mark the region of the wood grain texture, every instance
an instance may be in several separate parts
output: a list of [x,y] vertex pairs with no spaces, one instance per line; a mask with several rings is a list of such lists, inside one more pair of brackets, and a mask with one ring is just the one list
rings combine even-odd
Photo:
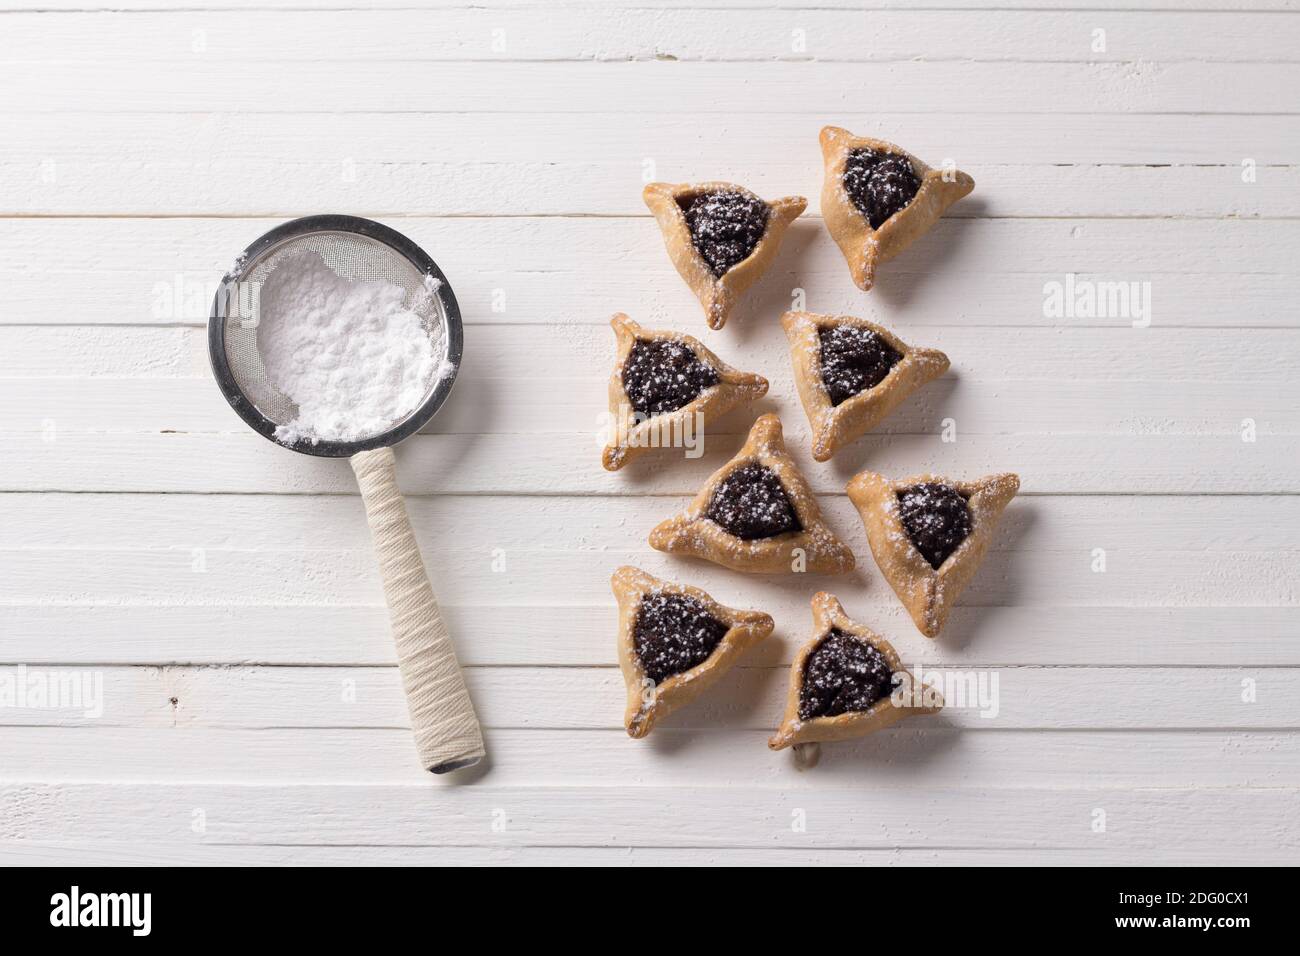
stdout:
[[[88,13],[52,18],[18,13],[5,19],[17,55],[10,63],[66,60],[172,64],[210,56],[237,63],[318,61],[326,56],[342,62],[613,60],[886,62],[919,59],[927,61],[1102,62],[1147,58],[1170,62],[1295,62],[1300,44],[1300,27],[1288,20],[1244,12],[1187,12],[1113,11],[1100,20],[1095,11],[1024,10],[993,18],[978,10],[749,9],[741,16],[723,9],[650,9],[651,3],[631,8],[587,3],[581,5],[523,8],[504,18],[499,9],[447,8],[435,18],[420,10],[252,11],[238,18],[213,18],[196,12],[138,14]],[[1106,29],[1104,48],[1093,42],[1093,30]]]
[[[1238,852],[1295,847],[1300,802],[1292,789],[902,789],[865,795],[853,789],[789,790],[748,788],[539,788],[306,785],[271,787],[218,784],[89,784],[12,784],[0,786],[0,842],[23,836],[39,841],[157,840],[162,837],[178,844],[302,844],[548,846],[656,845],[669,830],[677,841],[700,847],[871,848],[985,847],[993,838],[1002,848],[1135,849],[1180,843],[1185,850],[1217,846],[1216,820],[1231,817]],[[1106,811],[1107,833],[1094,833],[1091,824],[1094,810]],[[790,826],[798,810],[810,821],[804,833]],[[204,833],[193,831],[194,810],[203,811]],[[594,794],[607,809],[593,815]],[[505,824],[494,833],[493,819]]]
[[[949,446],[937,435],[873,435],[862,438],[830,467],[809,477],[815,494],[840,493],[853,473],[872,466],[902,475],[932,472],[975,476],[1012,469],[1022,474],[1023,494],[1294,494],[1300,491],[1300,476],[1290,464],[1300,458],[1300,435],[1282,434],[1244,443],[1237,430],[1212,435],[1119,434],[1088,439],[1073,435],[972,435]],[[9,491],[328,494],[352,493],[351,478],[333,462],[289,452],[254,434],[83,433],[55,422],[51,432],[16,434],[9,447],[2,488]],[[404,490],[413,494],[690,495],[741,446],[743,435],[720,436],[706,443],[704,457],[684,460],[669,451],[617,480],[582,468],[582,461],[598,461],[597,428],[586,434],[512,435],[418,435],[403,443],[398,468]]]
[[[770,113],[740,123],[692,113],[630,116],[622,113],[362,113],[348,116],[345,136],[303,113],[101,114],[72,111],[53,115],[6,112],[2,121],[11,134],[0,143],[0,181],[13,212],[55,214],[248,215],[315,211],[327,196],[332,209],[401,215],[536,214],[645,215],[638,186],[646,178],[735,178],[765,195],[820,195],[816,117]],[[1295,156],[1300,144],[1300,123],[1294,115],[1141,115],[947,113],[940,117],[861,109],[836,112],[836,122],[861,133],[896,141],[933,162],[949,156],[975,175],[981,189],[947,214],[956,217],[996,214],[1131,216],[1295,216]],[[1259,168],[1255,182],[1242,182],[1243,160],[1251,158]],[[691,143],[689,154],[671,147],[678,140]],[[97,188],[106,176],[113,179],[113,190]]]
[[[913,332],[911,318],[895,313],[895,326],[921,343],[943,348],[955,363],[951,376],[1020,386],[1050,382],[1069,389],[1077,380],[1099,384],[1087,407],[1073,406],[1071,414],[1088,414],[1093,403],[1105,403],[1116,383],[1135,382],[1150,386],[1194,382],[1210,389],[1230,385],[1250,390],[1262,385],[1291,386],[1300,371],[1300,329],[1233,328],[1230,347],[1223,347],[1223,329],[1160,327],[1138,330],[1089,327],[1023,327],[1011,333],[1033,356],[1033,363],[1008,363],[1002,334],[964,325],[938,324]],[[15,388],[14,380],[62,379],[72,387],[114,387],[76,379],[149,380],[185,379],[195,392],[189,401],[199,401],[211,381],[205,329],[197,327],[46,325],[0,325],[0,348],[7,359],[0,382]],[[548,380],[535,377],[537,365],[562,370],[569,381],[604,379],[614,358],[614,336],[606,322],[556,325],[475,324],[468,333],[474,351],[463,361],[457,388],[485,380],[500,387],[520,387],[518,380],[533,376],[539,388]],[[776,322],[764,322],[740,336],[715,341],[710,346],[762,372],[773,381],[789,374],[788,342]],[[32,418],[5,407],[7,430],[21,430]],[[436,418],[457,412],[451,403]],[[134,408],[132,412],[160,414],[156,409]]]
[[[772,787],[814,791],[824,787],[855,787],[867,792],[885,788],[941,787],[1300,787],[1300,733],[1293,731],[1125,731],[985,730],[975,734],[952,728],[891,729],[872,738],[824,748],[817,774],[804,773],[788,755],[763,755],[770,729],[708,734],[657,727],[651,742],[632,742],[623,730],[493,730],[490,735],[494,764],[490,778],[499,786],[639,787],[643,786]],[[308,780],[326,784],[424,784],[427,775],[412,762],[407,730],[351,728],[241,729],[198,727],[55,727],[3,726],[0,737],[6,755],[5,782],[154,782],[163,763],[172,781],[202,783],[217,778],[239,784],[288,785]],[[441,777],[428,782],[445,787],[457,787],[453,778]],[[578,758],[557,761],[557,753]]]
[[[384,608],[375,604],[268,604],[256,605],[60,603],[46,600],[0,606],[4,663],[42,665],[117,663],[148,664],[392,665],[396,662]],[[1300,608],[1289,606],[1096,606],[985,607],[957,606],[950,619],[945,643],[908,641],[908,659],[934,665],[969,666],[1016,664],[1119,666],[1218,666],[1227,660],[1243,666],[1300,666]],[[613,606],[500,604],[443,606],[461,658],[468,665],[612,665]],[[799,597],[781,598],[756,592],[756,603],[781,614],[786,641],[764,643],[748,657],[756,664],[790,663],[794,640],[807,633],[806,608]],[[861,618],[891,637],[908,635],[908,617],[878,587],[860,596],[828,580],[822,586],[835,589]],[[492,641],[472,639],[491,627]],[[693,578],[674,567],[678,578]]]
[[[0,863],[11,866],[57,865],[326,866],[567,866],[608,867],[704,865],[713,866],[849,867],[924,866],[967,867],[1009,866],[1232,865],[1240,861],[1241,851],[1220,846],[1118,848],[1100,844],[1089,849],[1033,848],[846,849],[649,847],[403,846],[252,845],[248,846],[179,844],[150,841],[77,843],[21,840],[0,842]],[[1250,849],[1251,861],[1258,865],[1284,865],[1294,861],[1294,849],[1286,845]]]
[[[889,265],[876,290],[866,297],[852,284],[841,256],[819,221],[804,216],[789,230],[776,263],[740,302],[726,332],[712,335],[717,342],[745,342],[748,330],[774,320],[799,299],[811,311],[861,313],[899,331],[940,325],[1053,328],[1106,327],[1133,329],[1134,316],[1060,317],[1044,315],[1044,286],[1073,274],[1089,282],[1150,282],[1151,327],[1297,328],[1294,300],[1300,296],[1300,267],[1288,252],[1296,227],[1291,221],[1151,219],[1131,220],[945,219]],[[619,308],[648,326],[656,322],[708,336],[697,301],[671,269],[653,220],[648,217],[412,218],[390,221],[432,253],[450,279],[469,324],[606,324]],[[206,321],[216,283],[242,249],[279,219],[39,219],[0,219],[0,277],[9,293],[0,305],[0,324],[202,325]]]
[[[410,724],[396,668],[191,666],[141,667],[106,666],[24,671],[8,667],[2,672],[14,681],[78,679],[92,691],[60,699],[62,706],[31,704],[0,709],[0,725],[36,726],[282,728],[408,728]],[[973,733],[998,729],[1147,730],[1153,729],[1264,730],[1300,728],[1300,702],[1289,692],[1300,675],[1293,668],[1079,668],[1025,667],[953,672],[942,714],[913,718],[911,726],[957,727]],[[616,666],[598,668],[526,667],[467,668],[466,679],[485,729],[618,730],[625,686]],[[787,685],[787,667],[751,667],[741,662],[704,697],[666,718],[665,726],[708,734],[739,730],[771,730],[779,721]],[[769,757],[756,749],[753,760]],[[934,676],[948,681],[939,666]]]
[[[1300,229],[1300,17],[1295,0],[1099,0],[1055,10],[1032,0],[584,0],[359,4],[352,0],[202,0],[181,11],[153,0],[0,0],[0,439],[0,864],[975,865],[1293,863],[1300,854],[1300,594],[1294,573],[1300,517]],[[431,780],[416,763],[364,515],[347,465],[291,454],[246,431],[210,381],[204,329],[214,284],[241,248],[284,218],[328,211],[382,218],[426,248],[450,277],[466,317],[466,361],[448,408],[398,452],[400,482],[487,734],[491,764],[462,780]],[[747,576],[650,551],[644,535],[696,491],[762,411],[776,411],[832,526],[864,560],[841,578]],[[843,486],[865,466],[891,473],[1019,471],[1024,488],[941,641],[921,640],[873,565]],[[905,661],[998,691],[870,738],[828,748],[812,773],[767,750],[794,650],[809,632],[808,596],[823,587],[894,643]],[[623,734],[608,573],[621,562],[704,587],[722,602],[771,612],[777,632],[706,696],[639,743]],[[596,462],[615,312],[700,336],[728,362],[770,378],[768,398],[721,421],[698,460],[660,453],[613,477]],[[778,316],[789,307],[862,315],[950,356],[954,368],[831,464],[812,463]],[[933,163],[952,158],[979,186],[861,295],[818,217],[817,130],[828,122],[899,143]],[[814,200],[723,333],[708,332],[639,197],[643,181],[708,179]],[[1149,284],[1149,314],[1059,315],[1044,308],[1049,287],[1066,279]],[[4,697],[20,676],[44,687],[86,678],[103,712]]]
[[[217,58],[196,58],[168,66],[165,87],[145,64],[93,60],[74,72],[50,60],[20,65],[9,77],[14,112],[54,113],[71,103],[88,112],[138,111],[160,113],[207,111],[296,112],[325,108],[334,113],[367,112],[392,108],[395,91],[400,91],[400,111],[460,111],[585,112],[609,110],[611,96],[629,113],[672,111],[672,104],[690,102],[697,111],[728,116],[770,112],[823,114],[830,118],[852,100],[869,96],[877,102],[906,103],[910,112],[1075,113],[1288,113],[1296,108],[1292,91],[1300,77],[1300,64],[1130,61],[1114,63],[991,63],[906,61],[894,63],[764,63],[760,70],[747,63],[610,61],[588,63],[492,61],[492,83],[466,83],[465,63],[381,61],[347,72],[328,62],[302,62],[289,72],[272,63],[247,63],[232,71]],[[696,101],[699,90],[709,90],[709,97]]]
[[[711,0],[709,8],[736,10],[769,9],[802,10],[812,8],[886,10],[921,10],[934,8],[933,0],[770,0]],[[1218,10],[1239,11],[1289,11],[1295,9],[1295,0],[1143,0],[1142,9],[1157,11]],[[112,0],[111,4],[92,0],[46,0],[38,5],[31,0],[1,0],[0,11],[65,10],[80,12],[99,9],[160,11],[168,6],[158,0]],[[359,7],[357,0],[205,0],[202,10],[269,9],[353,10]],[[946,0],[945,9],[979,9],[997,11],[1035,9],[1041,6],[1034,0]],[[494,7],[515,12],[539,6],[589,8],[593,0],[498,0]],[[618,8],[687,9],[699,7],[699,0],[616,0],[609,5]],[[422,7],[438,10],[455,10],[476,5],[468,0],[423,0]],[[1086,10],[1131,9],[1134,0],[1089,0]],[[377,9],[404,7],[402,3],[391,0],[375,5]]]

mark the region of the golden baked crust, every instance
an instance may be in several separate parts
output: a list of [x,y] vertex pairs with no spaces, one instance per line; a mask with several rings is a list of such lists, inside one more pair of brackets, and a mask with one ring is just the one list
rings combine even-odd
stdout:
[[[728,365],[693,337],[672,331],[645,330],[623,313],[612,316],[611,323],[617,337],[617,358],[608,389],[612,431],[610,443],[603,450],[602,463],[605,470],[616,471],[649,447],[663,447],[662,435],[682,434],[683,429],[696,427],[696,422],[704,426],[739,405],[761,397],[768,391],[768,381],[760,375],[740,371]],[[682,408],[637,421],[623,383],[624,366],[637,340],[650,341],[660,340],[676,342],[692,350],[701,361],[717,371],[718,383],[703,390],[700,395]]]
[[[738,454],[710,477],[684,512],[655,526],[648,541],[657,550],[700,557],[733,570],[758,573],[797,573],[796,558],[800,559],[800,571],[833,574],[851,571],[855,563],[853,554],[822,521],[819,508],[808,485],[784,447],[780,419],[774,414],[765,414],[756,421]],[[733,470],[755,461],[774,472],[791,502],[802,530],[749,541],[734,536],[705,515],[717,487]]]
[[[920,632],[931,639],[939,635],[956,600],[973,577],[986,552],[1000,516],[1019,488],[1019,476],[1009,473],[988,476],[967,483],[929,474],[893,481],[868,470],[853,477],[846,491],[862,517],[873,554],[881,571],[910,614]],[[966,497],[971,519],[971,531],[936,571],[913,545],[900,519],[897,494],[904,489],[927,482],[947,484]]]
[[[624,721],[628,734],[635,739],[646,736],[659,719],[698,696],[728,670],[745,651],[771,634],[775,623],[768,614],[730,608],[717,603],[710,595],[696,588],[662,581],[635,567],[623,566],[610,579],[619,608],[618,656],[627,691],[627,700]],[[650,593],[676,594],[692,598],[701,603],[709,615],[730,627],[710,657],[696,667],[670,677],[657,685],[647,676],[635,651],[634,636],[637,617],[643,598]]]
[[[840,447],[854,440],[873,428],[888,415],[913,391],[943,374],[949,367],[949,360],[942,351],[910,347],[886,329],[865,319],[849,316],[835,316],[801,312],[786,312],[781,320],[789,341],[796,385],[812,429],[812,454],[816,461],[828,461]],[[843,325],[863,328],[874,332],[903,356],[880,383],[853,396],[836,407],[827,392],[822,375],[820,330]]]
[[[814,624],[812,638],[800,648],[791,667],[785,711],[781,724],[769,741],[769,747],[776,751],[792,745],[841,740],[862,736],[888,727],[909,716],[935,713],[942,709],[943,701],[937,689],[919,687],[913,675],[905,669],[891,644],[868,628],[848,618],[836,597],[828,592],[818,592],[811,601]],[[890,697],[879,701],[866,711],[848,712],[830,717],[816,717],[803,720],[799,717],[800,694],[804,681],[807,659],[833,629],[848,633],[874,646],[884,657],[893,673],[906,675]]]
[[789,224],[803,212],[807,203],[804,197],[787,197],[766,203],[770,210],[770,216],[765,233],[749,256],[729,269],[720,277],[716,277],[694,246],[681,201],[704,193],[722,191],[739,193],[762,201],[760,197],[738,185],[722,182],[706,182],[693,184],[650,183],[643,189],[643,198],[660,226],[670,258],[682,277],[703,305],[708,325],[713,329],[721,329],[739,296],[758,279],[771,263]]
[[[945,181],[943,170],[936,170],[894,144],[881,140],[856,136],[842,128],[827,126],[821,130],[820,141],[824,159],[824,179],[821,200],[821,211],[828,230],[846,258],[854,283],[864,291],[871,290],[877,265],[894,257],[933,226],[947,208],[974,190],[974,180],[964,172],[954,171],[949,174],[951,181]],[[922,185],[909,204],[875,229],[854,204],[843,185],[845,164],[850,152],[860,147],[908,157]]]

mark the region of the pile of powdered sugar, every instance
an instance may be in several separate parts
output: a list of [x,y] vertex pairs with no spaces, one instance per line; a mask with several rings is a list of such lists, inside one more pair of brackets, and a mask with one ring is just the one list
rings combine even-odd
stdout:
[[[443,343],[440,327],[431,335],[400,286],[383,280],[350,280],[335,273],[318,254],[304,252],[279,263],[260,287],[257,345],[270,385],[297,405],[297,416],[276,428],[275,437],[282,442],[356,441],[383,433],[404,419],[422,403],[443,373]],[[426,278],[426,295],[437,292],[437,279]]]

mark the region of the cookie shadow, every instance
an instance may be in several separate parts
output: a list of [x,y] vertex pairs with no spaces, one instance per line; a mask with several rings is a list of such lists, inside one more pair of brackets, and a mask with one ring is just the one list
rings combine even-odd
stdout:
[[821,227],[820,220],[801,220],[791,224],[778,251],[776,260],[755,283],[741,297],[722,332],[733,330],[730,343],[739,349],[750,343],[765,324],[778,323],[781,315],[792,308],[794,289],[799,287],[799,276],[807,274],[809,261],[814,257]]
[[[687,705],[662,720],[657,729],[672,731],[662,734],[650,733],[645,739],[657,753],[667,755],[682,751],[710,738],[713,732],[704,725],[712,724],[732,728],[777,727],[781,714],[771,712],[770,702],[778,695],[783,700],[790,672],[788,666],[750,666],[743,663],[732,668],[704,693],[708,697]],[[769,641],[779,640],[775,634]]]
[[[757,414],[752,405],[749,410],[736,409],[729,412],[706,429],[698,448],[699,454],[689,458],[687,450],[679,447],[651,448],[638,455],[618,470],[607,474],[617,477],[623,492],[647,492],[660,493],[653,487],[661,482],[666,473],[687,472],[679,475],[684,487],[698,487],[723,463],[735,455],[743,443],[746,432]],[[684,495],[687,501],[695,492]]]
[[914,394],[909,396],[891,417],[903,416],[916,422],[917,431],[892,433],[876,431],[869,432],[843,448],[830,461],[837,482],[845,487],[859,473],[865,470],[876,471],[892,479],[904,476],[876,463],[887,461],[892,444],[916,440],[917,436],[939,440],[944,419],[956,416],[952,413],[960,404],[965,384],[960,370],[951,367],[942,377],[925,385]]
[[[947,649],[962,650],[974,642],[988,625],[988,607],[1015,607],[1021,595],[1021,583],[1030,572],[1030,566],[1036,554],[1019,546],[1041,518],[1041,504],[1036,498],[1016,498],[1009,504],[996,530],[995,544],[1001,546],[985,555],[985,565],[978,570],[972,584],[977,583],[982,575],[996,576],[997,583],[992,594],[985,594],[983,605],[965,605],[960,599],[947,625],[937,639]],[[989,598],[997,603],[990,605]]]
[[[971,196],[960,201],[961,216],[942,217],[933,229],[892,260],[881,265],[877,272],[876,282],[869,294],[879,297],[880,303],[894,313],[907,308],[925,283],[919,278],[926,275],[945,272],[967,242],[977,222],[987,214],[988,204],[984,198]],[[897,271],[909,271],[913,281],[890,282],[891,267]]]
[[820,743],[817,762],[812,766],[805,766],[791,748],[784,754],[793,767],[801,773],[809,773],[829,783],[838,778],[854,782],[878,782],[884,774],[908,774],[919,770],[926,765],[949,759],[960,743],[960,730],[941,713],[934,715],[909,719],[904,725],[854,740]]
[[444,404],[433,417],[420,428],[417,434],[423,436],[442,434],[489,434],[500,431],[507,421],[497,421],[495,416],[509,417],[498,402],[498,388],[484,386],[491,382],[492,370],[487,362],[480,361],[480,352],[485,346],[478,341],[477,326],[467,325],[464,332],[464,346],[451,393]]

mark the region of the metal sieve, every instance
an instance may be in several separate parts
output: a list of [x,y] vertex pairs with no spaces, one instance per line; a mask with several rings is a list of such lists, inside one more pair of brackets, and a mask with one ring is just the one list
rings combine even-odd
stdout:
[[[444,274],[424,251],[399,232],[369,220],[339,214],[295,219],[268,232],[249,246],[222,280],[215,297],[208,329],[209,354],[219,388],[236,413],[260,435],[302,454],[349,459],[358,479],[379,561],[418,751],[426,769],[439,773],[471,766],[484,756],[481,731],[420,553],[396,479],[392,446],[416,433],[432,418],[450,394],[462,354],[463,336],[459,307]],[[298,407],[268,380],[257,338],[260,286],[279,268],[289,269],[303,252],[316,253],[337,275],[351,280],[382,279],[407,291],[406,306],[417,314],[453,370],[445,376],[435,375],[428,394],[413,412],[380,433],[353,441],[285,442],[276,437],[276,428],[296,417]]]
[[[413,412],[384,432],[355,441],[282,442],[274,436],[277,427],[292,420],[298,408],[268,381],[257,341],[259,289],[274,271],[306,252],[316,252],[333,271],[345,279],[383,279],[406,290],[408,306],[419,315],[432,336],[441,336],[445,359],[456,369],[462,355],[463,335],[459,307],[444,274],[424,251],[398,232],[373,221],[350,216],[330,215],[295,219],[268,232],[247,248],[224,278],[215,298],[209,329],[209,352],[219,387],[236,412],[259,434],[304,454],[345,458],[361,451],[393,445],[415,433],[430,420],[450,394],[456,373],[435,381],[429,394]],[[435,294],[428,294],[426,275],[440,283]]]

